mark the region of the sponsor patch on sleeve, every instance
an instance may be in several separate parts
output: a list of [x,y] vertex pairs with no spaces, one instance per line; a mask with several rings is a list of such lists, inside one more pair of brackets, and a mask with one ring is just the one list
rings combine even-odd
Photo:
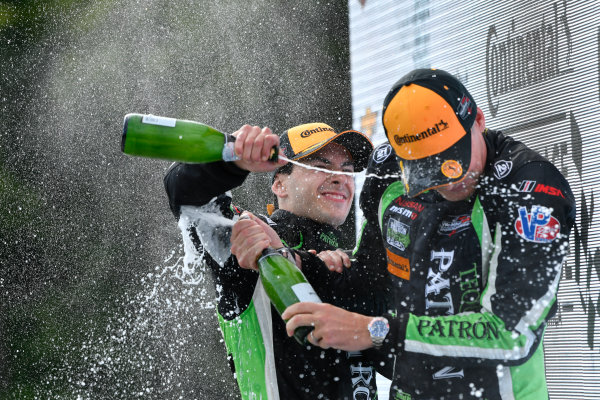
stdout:
[[518,216],[514,225],[516,231],[519,236],[528,241],[540,243],[547,243],[552,241],[557,237],[560,232],[560,223],[551,213],[552,209],[539,205],[533,205],[530,212],[528,208],[523,206],[518,208]]
[[519,192],[532,193],[530,192],[539,193],[543,193],[548,195],[553,196],[565,198],[565,197],[561,190],[552,186],[539,183],[535,181],[525,180],[520,182],[518,190]]
[[372,157],[374,162],[379,163],[381,163],[385,161],[390,156],[392,152],[392,148],[390,144],[386,143],[382,145],[377,147],[374,151]]
[[405,280],[410,280],[410,264],[408,259],[404,257],[395,254],[388,250],[386,250],[388,262],[388,271],[392,274]]
[[494,164],[494,174],[497,179],[502,179],[509,175],[509,174],[512,169],[512,165],[513,167],[512,161],[500,160]]

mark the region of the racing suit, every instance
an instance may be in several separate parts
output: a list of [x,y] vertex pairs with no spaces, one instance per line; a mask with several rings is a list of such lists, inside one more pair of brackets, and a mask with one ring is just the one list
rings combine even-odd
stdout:
[[[287,335],[284,322],[268,299],[256,271],[239,268],[236,258],[229,253],[221,267],[215,257],[202,250],[202,243],[212,240],[226,241],[225,246],[229,247],[229,238],[200,229],[204,221],[198,221],[187,231],[212,272],[218,297],[217,314],[232,369],[235,374],[243,399],[332,399],[376,399],[375,371],[359,352],[350,353],[332,349],[325,350],[308,345],[302,346]],[[373,300],[353,288],[352,282],[361,282],[358,286],[364,287],[364,276],[357,270],[353,276],[347,268],[342,274],[330,272],[316,256],[302,250],[333,250],[339,247],[340,234],[335,228],[282,210],[276,210],[270,218],[262,217],[279,235],[284,245],[296,252],[302,258],[302,270],[322,301],[372,314]],[[231,204],[231,198],[227,191],[242,184],[248,174],[231,163],[217,162],[206,164],[173,164],[166,175],[164,181],[173,213],[179,218],[188,207],[207,207],[213,212],[234,220],[242,211]]]
[[563,263],[568,251],[568,237],[575,218],[575,200],[567,182],[557,169],[547,160],[521,143],[496,131],[487,130],[484,134],[487,150],[486,166],[475,194],[466,201],[448,202],[433,190],[413,198],[406,197],[402,182],[398,178],[398,163],[390,144],[384,144],[374,150],[367,172],[384,178],[368,177],[359,200],[366,220],[356,254],[359,261],[367,255],[378,260],[379,265],[386,270],[393,285],[395,312],[388,315],[390,330],[379,353],[384,363],[390,354],[395,356],[395,362],[388,362],[381,372],[393,380],[389,399],[517,399],[538,400],[547,398],[542,340],[547,321],[555,314],[557,291]]

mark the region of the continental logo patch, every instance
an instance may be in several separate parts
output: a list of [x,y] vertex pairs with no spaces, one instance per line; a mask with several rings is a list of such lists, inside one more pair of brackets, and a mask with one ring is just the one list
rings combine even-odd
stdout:
[[406,280],[410,280],[410,264],[408,259],[404,257],[397,255],[386,249],[387,256],[388,262],[388,271],[392,274],[402,279]]
[[442,120],[420,132],[415,135],[407,134],[402,136],[396,135],[394,136],[394,140],[397,145],[407,144],[423,140],[444,130],[448,129],[448,123]]
[[316,148],[337,135],[331,126],[318,122],[315,123],[310,123],[301,125],[291,128],[287,131],[290,145],[292,148],[293,152],[297,154],[309,152],[312,148]]
[[306,138],[310,136],[315,133],[327,131],[332,132],[336,132],[330,127],[316,127],[318,128],[305,130],[300,133],[300,135],[302,138]]

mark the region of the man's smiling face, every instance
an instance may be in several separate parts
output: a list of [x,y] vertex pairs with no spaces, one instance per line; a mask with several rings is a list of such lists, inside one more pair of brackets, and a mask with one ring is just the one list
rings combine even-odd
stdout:
[[[276,177],[273,187],[273,192],[277,195],[280,208],[301,216],[336,227],[343,224],[351,208],[355,190],[353,175],[333,174],[321,171],[317,171],[295,165],[289,175],[280,174]],[[352,159],[349,152],[342,146],[335,143],[331,143],[324,148],[310,156],[301,160],[303,164],[329,170],[333,172],[354,172]]]

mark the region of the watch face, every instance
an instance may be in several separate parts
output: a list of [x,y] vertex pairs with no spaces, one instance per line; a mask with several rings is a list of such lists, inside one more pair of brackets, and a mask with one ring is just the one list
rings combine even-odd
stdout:
[[369,327],[369,330],[371,334],[371,336],[376,337],[385,337],[387,334],[389,330],[389,326],[386,320],[382,319],[377,319],[372,321]]

